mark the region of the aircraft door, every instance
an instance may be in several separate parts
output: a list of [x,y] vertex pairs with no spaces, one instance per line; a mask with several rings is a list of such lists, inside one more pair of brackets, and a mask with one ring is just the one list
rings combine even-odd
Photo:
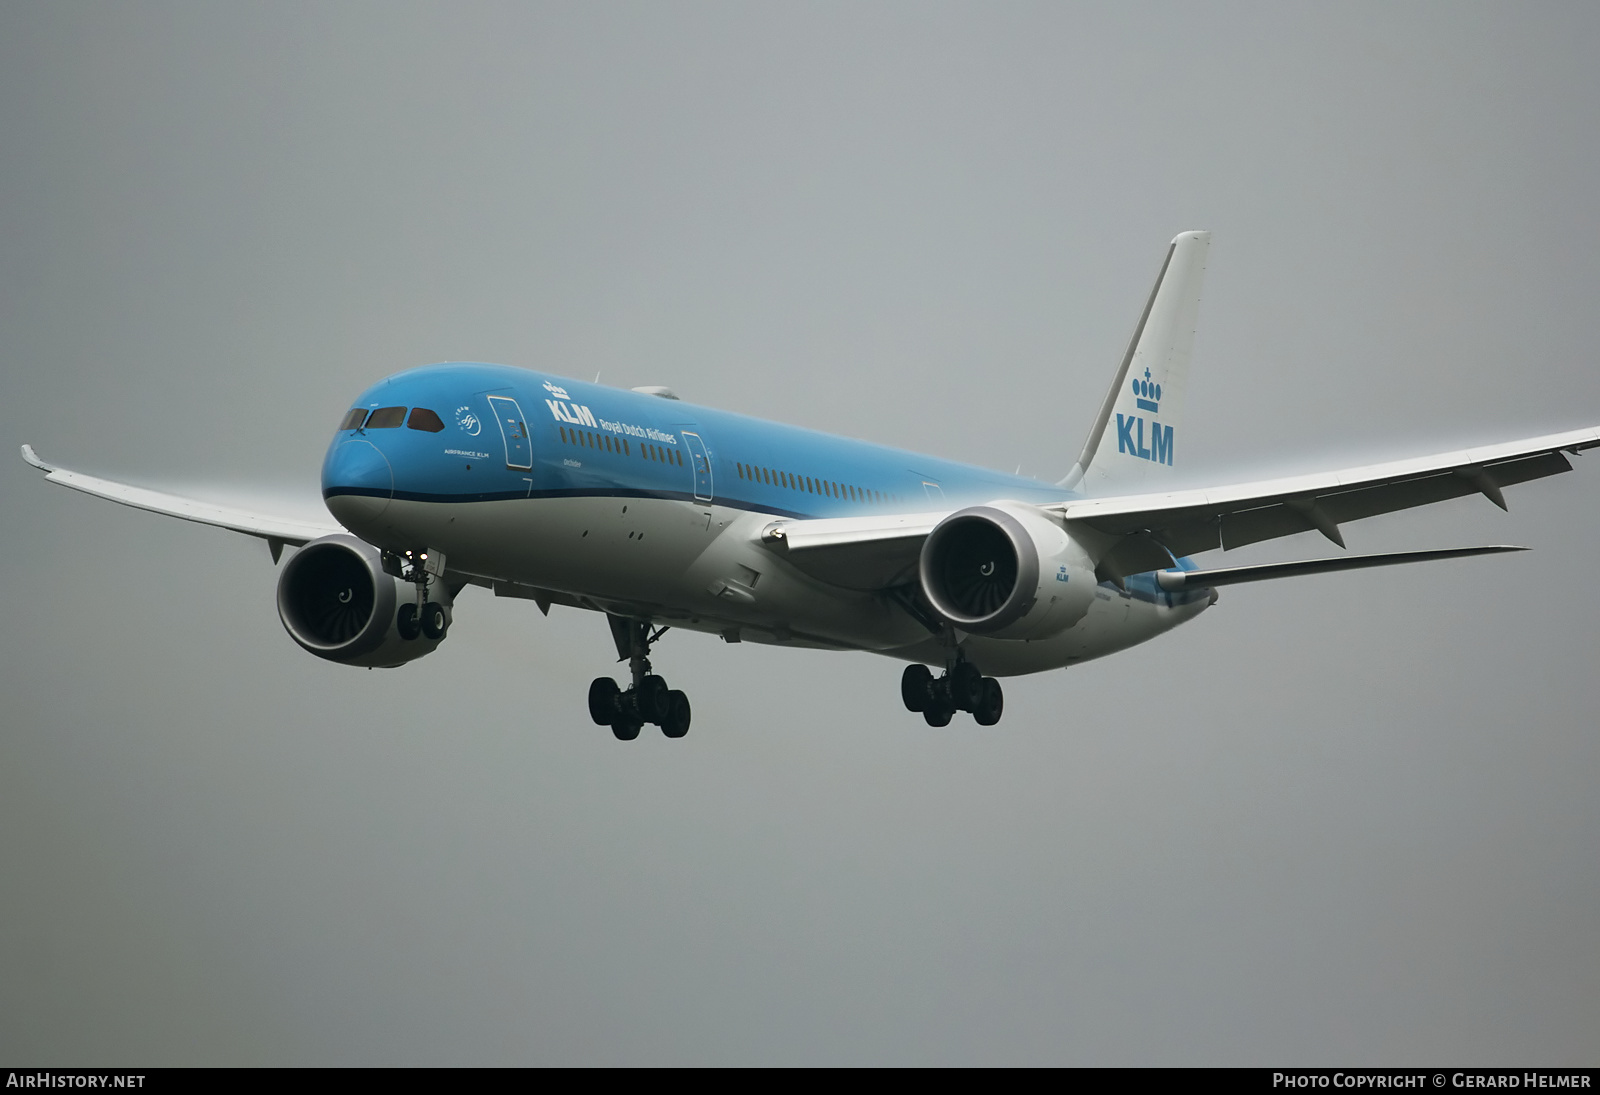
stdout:
[[519,406],[513,397],[488,394],[487,399],[499,425],[505,445],[507,468],[525,470],[531,469],[531,445],[528,428]]
[[710,502],[713,498],[713,485],[711,465],[706,447],[701,437],[695,433],[686,431],[681,434],[685,440],[693,470],[694,488],[694,496],[697,501]]

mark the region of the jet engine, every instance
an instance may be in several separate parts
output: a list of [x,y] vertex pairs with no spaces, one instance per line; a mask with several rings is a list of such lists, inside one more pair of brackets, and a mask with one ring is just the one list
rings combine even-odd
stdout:
[[[427,611],[434,613],[426,630],[414,613],[417,587],[386,572],[380,550],[350,535],[335,534],[308,543],[285,564],[277,589],[277,607],[286,631],[305,651],[340,664],[367,667],[394,667],[432,652],[443,638],[450,621],[452,598],[441,582],[429,585]],[[409,619],[400,619],[403,610]]]
[[1042,638],[1061,632],[1083,618],[1092,602],[1097,583],[1093,558],[1059,524],[1029,505],[1002,502],[960,510],[943,519],[926,538],[920,555],[919,574],[923,594],[941,617],[963,631],[1006,639]]

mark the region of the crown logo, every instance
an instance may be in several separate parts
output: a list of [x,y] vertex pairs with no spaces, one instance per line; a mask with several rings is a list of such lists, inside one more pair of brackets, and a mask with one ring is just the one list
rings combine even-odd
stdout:
[[1143,380],[1135,379],[1132,383],[1132,389],[1136,397],[1136,403],[1139,408],[1153,412],[1158,412],[1161,395],[1161,386],[1157,383],[1151,383],[1151,371],[1147,368],[1144,372]]

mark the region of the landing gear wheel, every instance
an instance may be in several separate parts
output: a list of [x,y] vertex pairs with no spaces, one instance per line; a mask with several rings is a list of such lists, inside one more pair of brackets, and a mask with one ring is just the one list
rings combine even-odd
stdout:
[[973,712],[975,720],[980,726],[991,726],[997,724],[1001,717],[1004,705],[1002,688],[995,678],[987,677],[982,679],[980,699]]
[[982,697],[983,679],[977,667],[969,662],[961,661],[954,666],[949,674],[951,700],[959,710],[975,711]]
[[926,665],[918,663],[906,667],[902,675],[901,687],[902,701],[908,711],[919,712],[926,710],[930,699],[930,688],[933,682],[932,674]]
[[925,721],[931,727],[943,727],[949,724],[954,714],[949,708],[937,708],[922,711]]
[[629,741],[636,739],[639,735],[642,726],[640,722],[629,719],[620,719],[612,724],[613,733],[618,740]]
[[637,707],[640,717],[646,721],[663,725],[668,713],[670,691],[666,681],[661,676],[651,674],[643,678],[637,690]]
[[415,640],[421,634],[423,626],[416,605],[409,602],[400,606],[397,615],[396,624],[399,635],[403,640],[410,641]]
[[619,687],[613,679],[608,677],[595,678],[589,689],[588,700],[589,711],[592,719],[597,725],[611,725],[618,716],[620,692]]
[[436,602],[427,602],[423,607],[421,615],[421,632],[430,640],[442,640],[448,631],[449,623],[447,615],[442,605]]
[[686,735],[690,727],[691,711],[688,698],[682,690],[672,690],[667,693],[663,703],[664,713],[659,722],[664,735],[669,738],[681,738]]

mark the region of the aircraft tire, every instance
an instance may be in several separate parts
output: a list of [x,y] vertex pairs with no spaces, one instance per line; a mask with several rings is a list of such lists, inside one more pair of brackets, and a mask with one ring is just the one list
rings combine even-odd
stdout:
[[449,625],[448,618],[442,605],[436,602],[427,602],[423,607],[421,617],[421,631],[429,640],[442,640],[447,633]]
[[682,690],[672,690],[667,693],[663,704],[664,712],[660,724],[663,734],[669,738],[682,738],[688,733],[691,720],[691,707],[687,696]]
[[927,725],[931,727],[943,727],[949,724],[954,714],[949,708],[930,708],[922,712]]
[[969,662],[962,661],[955,665],[949,675],[951,699],[957,709],[967,711],[975,711],[982,698],[983,688],[983,678],[976,666]]
[[618,740],[629,741],[636,739],[639,735],[642,723],[631,719],[619,719],[611,725],[614,735]]
[[664,678],[652,674],[644,677],[637,691],[637,707],[640,717],[646,721],[662,725],[668,715],[670,690]]
[[419,617],[416,605],[409,602],[400,606],[397,614],[396,623],[398,633],[403,640],[412,641],[419,637],[422,631],[422,622]]
[[901,687],[902,701],[907,710],[913,712],[922,712],[928,708],[930,696],[930,688],[933,678],[927,666],[919,663],[914,663],[906,667],[902,675]]
[[620,691],[615,681],[609,677],[600,677],[591,682],[588,697],[588,705],[592,720],[598,725],[611,725],[619,716],[619,705]]
[[981,683],[981,697],[973,712],[975,720],[980,726],[992,726],[1000,721],[1004,706],[1003,691],[998,681],[991,677],[984,677]]

